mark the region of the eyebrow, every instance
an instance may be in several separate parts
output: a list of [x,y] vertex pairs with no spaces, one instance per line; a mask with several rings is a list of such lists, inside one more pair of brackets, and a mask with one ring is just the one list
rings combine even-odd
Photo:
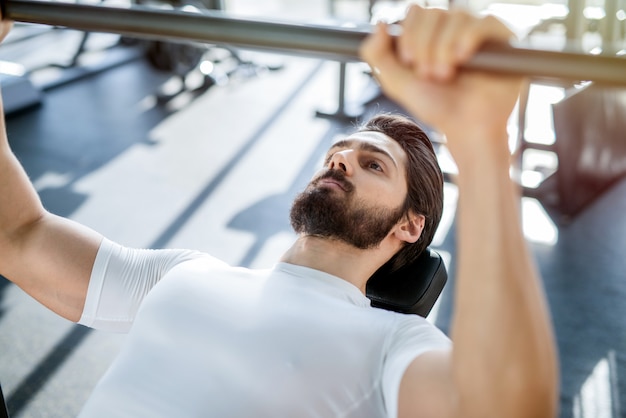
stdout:
[[369,152],[381,154],[388,158],[393,164],[397,169],[397,164],[395,160],[390,153],[383,149],[371,143],[367,142],[357,141],[349,139],[345,139],[339,141],[332,145],[328,152],[328,153],[336,148],[350,148],[354,143],[358,143],[358,149],[364,150]]

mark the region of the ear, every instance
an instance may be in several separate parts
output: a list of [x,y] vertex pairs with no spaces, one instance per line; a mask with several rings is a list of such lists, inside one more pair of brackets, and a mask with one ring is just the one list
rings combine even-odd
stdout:
[[420,237],[425,225],[425,216],[421,214],[417,215],[410,211],[407,216],[403,217],[396,226],[394,233],[395,237],[401,241],[409,243],[415,243]]

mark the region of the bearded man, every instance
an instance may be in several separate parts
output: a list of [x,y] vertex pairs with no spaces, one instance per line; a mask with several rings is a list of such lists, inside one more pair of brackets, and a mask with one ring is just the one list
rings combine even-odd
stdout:
[[[364,293],[368,278],[387,262],[397,268],[414,260],[431,241],[442,212],[442,177],[431,145],[417,125],[402,117],[380,116],[330,148],[321,170],[294,203],[290,218],[299,237],[271,270],[254,270],[232,267],[209,255],[187,250],[143,250],[126,248],[81,225],[46,212],[21,166],[10,151],[3,124],[0,142],[0,272],[58,315],[97,329],[128,332],[125,345],[85,405],[80,417],[476,417],[549,417],[555,415],[558,392],[555,348],[543,293],[521,232],[517,190],[509,178],[506,123],[519,92],[520,79],[458,70],[486,40],[507,42],[512,33],[493,17],[478,18],[460,10],[427,10],[413,5],[402,23],[403,32],[395,42],[383,24],[363,43],[362,56],[370,64],[384,91],[416,117],[447,135],[448,146],[458,166],[459,207],[457,212],[459,248],[452,341],[423,318],[372,308]],[[3,22],[2,34],[11,26]]]

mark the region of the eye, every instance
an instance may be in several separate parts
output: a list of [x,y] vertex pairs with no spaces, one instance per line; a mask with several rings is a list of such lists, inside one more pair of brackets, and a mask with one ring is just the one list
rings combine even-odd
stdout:
[[382,166],[376,161],[374,160],[370,160],[372,161],[368,161],[366,165],[367,168],[375,171],[382,172],[383,170]]

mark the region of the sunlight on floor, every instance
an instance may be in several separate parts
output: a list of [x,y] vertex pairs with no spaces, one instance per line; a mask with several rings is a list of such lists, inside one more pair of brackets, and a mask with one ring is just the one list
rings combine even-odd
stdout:
[[[601,359],[594,368],[592,372],[582,386],[580,393],[575,397],[574,402],[573,414],[574,418],[619,418],[621,415],[619,405],[619,399],[615,394],[617,383],[616,381],[615,352],[611,350],[606,358]],[[612,400],[616,399],[617,403]]]
[[522,206],[522,224],[525,237],[531,242],[539,243],[547,245],[553,245],[557,243],[558,239],[558,229],[545,211],[540,202],[534,199],[524,197],[521,202]]

